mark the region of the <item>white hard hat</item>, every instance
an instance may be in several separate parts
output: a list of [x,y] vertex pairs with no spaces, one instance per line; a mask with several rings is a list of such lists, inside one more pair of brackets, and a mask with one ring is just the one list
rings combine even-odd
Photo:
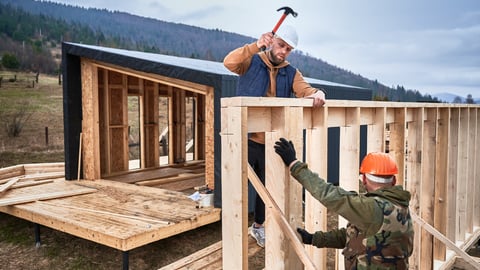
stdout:
[[276,33],[276,36],[284,41],[290,46],[294,48],[297,47],[298,41],[298,36],[296,31],[294,27],[289,25],[282,25]]

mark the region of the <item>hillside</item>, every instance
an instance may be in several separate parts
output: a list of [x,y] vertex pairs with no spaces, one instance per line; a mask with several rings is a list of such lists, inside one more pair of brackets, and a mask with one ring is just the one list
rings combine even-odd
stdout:
[[[18,44],[17,48],[24,46],[26,40],[33,44],[38,50],[49,44],[53,47],[62,41],[66,41],[150,52],[216,61],[222,61],[225,55],[233,49],[253,41],[254,38],[245,36],[216,29],[208,29],[137,16],[122,12],[79,7],[49,2],[29,0],[0,0],[0,11],[3,10],[0,26],[0,33]],[[417,90],[410,90],[398,85],[395,89],[386,86],[375,80],[370,80],[352,72],[335,66],[317,58],[312,57],[301,51],[294,51],[289,59],[292,64],[300,69],[304,76],[329,81],[372,89],[377,99],[399,101],[438,101],[429,95],[423,95]],[[0,53],[10,51],[0,46]]]

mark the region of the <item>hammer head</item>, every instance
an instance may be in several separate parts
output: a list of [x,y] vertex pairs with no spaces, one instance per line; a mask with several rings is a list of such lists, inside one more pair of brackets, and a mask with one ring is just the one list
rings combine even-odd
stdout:
[[293,17],[297,17],[298,13],[297,15],[297,11],[296,13],[292,8],[285,6],[286,7],[282,7],[278,9],[277,10],[277,11],[284,10],[284,14],[287,15],[291,14]]

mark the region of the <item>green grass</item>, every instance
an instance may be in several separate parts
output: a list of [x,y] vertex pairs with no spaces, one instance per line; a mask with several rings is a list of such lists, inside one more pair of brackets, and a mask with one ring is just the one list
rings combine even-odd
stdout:
[[[13,217],[3,213],[0,213],[0,219],[2,219],[2,226],[0,226],[0,241],[4,241],[8,243],[15,244],[24,245],[30,245],[35,241],[33,236],[34,230],[32,224],[24,220]],[[25,231],[31,231],[31,234],[26,234]]]

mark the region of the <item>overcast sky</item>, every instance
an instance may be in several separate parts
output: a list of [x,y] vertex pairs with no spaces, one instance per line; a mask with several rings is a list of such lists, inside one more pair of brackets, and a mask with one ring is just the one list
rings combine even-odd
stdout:
[[462,97],[471,94],[475,97],[480,97],[480,0],[298,0],[294,1],[266,0],[261,1],[255,0],[229,1],[223,0],[91,0],[52,0],[58,2],[79,6],[121,11],[166,21],[180,23],[212,29],[219,29],[255,37],[272,30],[282,13],[276,10],[281,7],[289,6],[299,14],[296,18],[289,16],[284,23],[296,27],[299,37],[298,49],[305,53],[339,67],[389,86],[401,85],[408,89],[412,89],[431,94],[446,92],[455,93]]

